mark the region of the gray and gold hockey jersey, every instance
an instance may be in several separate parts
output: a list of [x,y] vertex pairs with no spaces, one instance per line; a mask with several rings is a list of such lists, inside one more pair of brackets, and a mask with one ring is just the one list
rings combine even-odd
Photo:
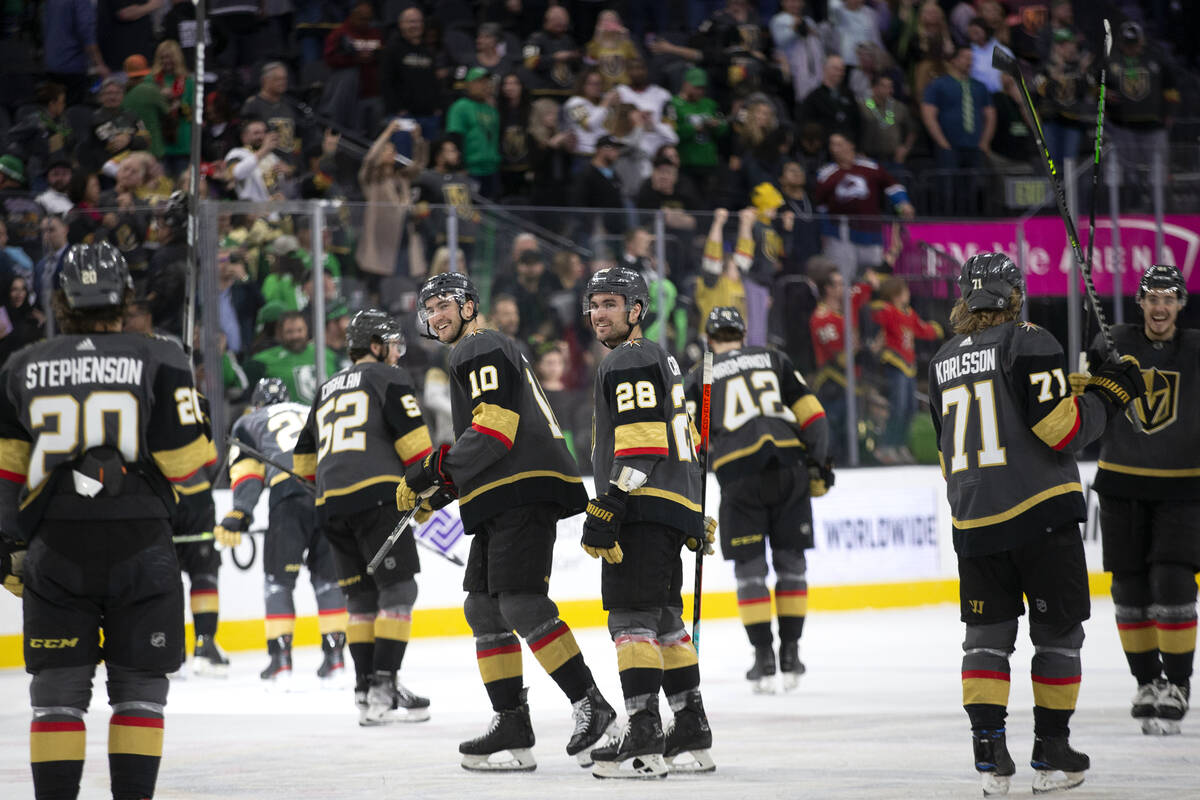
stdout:
[[[807,455],[818,462],[825,461],[828,445],[828,425],[823,407],[784,353],[758,346],[752,346],[715,355],[713,361],[713,383],[711,392],[709,462],[721,484],[759,473],[773,464],[785,467],[798,463]],[[685,383],[689,410],[699,428],[703,386],[701,368],[697,366],[691,370]]]
[[[1140,432],[1126,419],[1117,419],[1107,428],[1102,439],[1095,489],[1104,495],[1151,500],[1195,500],[1200,498],[1200,413],[1196,411],[1200,398],[1200,331],[1180,328],[1171,341],[1157,342],[1147,339],[1141,325],[1117,325],[1111,329],[1117,349],[1122,354],[1136,356],[1141,367],[1148,392],[1126,410],[1126,415],[1138,414],[1142,428]],[[1098,336],[1089,353],[1089,363],[1098,364],[1103,357],[1103,340]]]
[[1057,527],[1086,517],[1085,501],[1074,454],[1102,433],[1112,407],[1093,391],[1074,398],[1067,382],[1067,365],[1061,346],[1049,332],[1031,323],[1006,323],[967,335],[956,335],[941,347],[929,365],[930,405],[952,516],[954,547],[961,556],[984,555],[1016,548]]
[[394,502],[396,486],[408,466],[425,457],[433,448],[409,374],[402,368],[372,362],[353,365],[329,378],[319,389],[292,453],[295,472],[317,482],[316,508],[321,522]]
[[[89,520],[167,518],[174,512],[177,494],[172,489],[192,479],[202,468],[215,462],[216,454],[186,356],[178,344],[162,338],[130,333],[102,333],[87,335],[62,335],[30,346],[12,355],[0,373],[0,518],[0,528],[15,532],[18,528],[30,536],[42,518]],[[125,468],[118,495],[110,496],[107,490],[87,498],[71,488],[72,468],[89,449],[107,447],[119,452]]]
[[700,502],[702,478],[696,458],[697,435],[688,414],[681,372],[677,362],[661,346],[647,339],[633,339],[610,351],[599,367],[595,383],[592,461],[598,494],[605,490],[605,479],[615,483],[622,468],[628,466],[649,475],[646,484],[630,493],[625,520],[658,522],[692,536],[699,536],[703,525]]
[[475,532],[481,523],[502,511],[518,506],[540,503],[559,505],[562,518],[573,515],[585,509],[587,498],[578,469],[543,392],[531,368],[513,340],[492,329],[479,329],[463,337],[452,348],[449,364],[453,424],[456,439],[445,460],[445,468],[458,490],[459,511],[466,531]]
[[244,443],[278,464],[291,468],[292,454],[309,413],[308,406],[293,402],[283,402],[252,410],[237,420],[232,427],[233,446],[229,456],[229,475],[233,498],[233,507],[248,514],[252,512],[264,487],[270,487],[269,507],[273,507],[286,498],[306,493],[299,482],[277,468],[258,459],[237,446]]

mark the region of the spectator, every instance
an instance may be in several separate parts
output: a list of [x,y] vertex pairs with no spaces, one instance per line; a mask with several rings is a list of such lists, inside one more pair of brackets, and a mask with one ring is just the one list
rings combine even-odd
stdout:
[[44,82],[36,86],[35,99],[38,109],[20,120],[8,131],[8,151],[21,158],[25,165],[27,176],[36,176],[40,180],[46,171],[48,162],[52,155],[70,154],[75,146],[74,134],[64,116],[66,105],[64,86],[56,83]]
[[[458,135],[451,134],[431,145],[433,167],[422,171],[415,179],[413,201],[425,252],[432,252],[446,241],[446,206],[454,206],[459,222],[459,245],[470,254],[481,217],[472,200],[472,181],[463,169]],[[415,268],[414,275],[421,271]]]
[[943,338],[943,331],[939,323],[922,321],[910,305],[910,292],[905,281],[898,277],[889,277],[879,288],[881,304],[873,313],[874,320],[881,328],[883,347],[880,357],[888,389],[889,415],[883,440],[875,451],[876,458],[884,465],[917,463],[907,445],[909,429],[916,410],[916,356],[914,339],[934,340]]
[[[982,167],[984,154],[989,153],[996,126],[996,113],[989,93],[983,84],[968,75],[973,60],[971,50],[961,46],[947,64],[947,74],[933,81],[925,90],[921,108],[923,121],[935,147],[934,155],[937,168],[944,171],[941,211],[950,216],[976,207],[975,194],[978,179],[974,172]],[[973,171],[967,175],[955,174],[956,169]]]
[[412,118],[421,126],[422,136],[428,141],[435,141],[441,135],[441,121],[444,108],[443,88],[437,74],[437,55],[424,43],[425,21],[422,11],[414,5],[401,11],[398,21],[398,30],[392,34],[380,56],[380,73],[382,78],[383,104],[386,114]]
[[[521,64],[520,53],[509,52],[503,40],[503,30],[498,24],[486,22],[480,25],[475,40],[475,51],[459,65],[458,74],[465,82],[470,78],[461,77],[478,68],[484,69],[490,76],[502,76],[516,70]],[[489,90],[494,93],[496,86],[490,86]]]
[[160,43],[156,49],[150,77],[152,83],[158,90],[167,104],[167,116],[164,127],[164,148],[163,163],[168,174],[176,178],[186,169],[191,157],[191,133],[195,92],[194,79],[187,68],[178,42],[169,39]]
[[618,102],[612,109],[606,121],[606,127],[620,147],[620,154],[614,168],[622,186],[624,199],[630,202],[637,188],[649,173],[654,152],[651,140],[652,136],[646,129],[647,114],[631,104]]
[[[174,39],[178,42],[184,55],[185,63],[189,72],[194,72],[196,39],[195,4],[192,0],[172,0],[171,8],[162,19],[162,39]],[[206,20],[205,43],[209,53],[214,53],[222,48],[213,46],[212,27],[212,16]]]
[[776,106],[765,94],[751,95],[737,114],[733,126],[732,150],[736,160],[731,160],[730,168],[738,171],[742,180],[735,198],[740,203],[745,202],[749,188],[763,182],[773,180],[775,176],[769,173],[769,165],[779,157],[779,144],[786,134],[779,123]]
[[[124,64],[124,70],[128,80],[122,107],[136,116],[141,122],[149,136],[149,151],[156,158],[162,158],[165,152],[164,126],[169,122],[169,107],[159,87],[151,81],[144,80],[151,72],[146,57],[136,54],[128,57]],[[169,131],[173,137],[174,131]]]
[[508,73],[501,79],[498,107],[501,161],[500,166],[500,196],[507,198],[517,198],[521,204],[528,204],[528,182],[530,147],[528,128],[530,117],[530,102],[519,75],[515,73]]
[[261,36],[262,20],[260,14],[265,10],[260,0],[209,0],[207,15],[214,42],[213,65],[224,68],[243,68],[253,63],[260,56],[262,40]]
[[[870,95],[874,82],[879,77],[886,76],[893,78],[893,89],[899,88],[902,95],[904,91],[902,74],[895,66],[891,56],[882,48],[871,42],[859,43],[859,67],[852,72],[846,83],[848,90],[860,101]],[[894,82],[900,80],[899,86]]]
[[[713,99],[705,96],[708,81],[706,72],[698,67],[685,71],[679,94],[671,98],[666,107],[667,121],[674,126],[677,135],[681,169],[706,199],[713,196],[719,160],[718,141],[728,136],[729,130],[728,122]],[[710,201],[701,200],[699,205],[685,207],[695,209],[709,207]]]
[[[588,168],[573,182],[571,192],[571,205],[578,208],[611,209],[624,209],[623,188],[614,168],[620,155],[620,144],[613,136],[605,135],[597,141],[594,155]],[[596,215],[605,232],[611,234],[622,234],[626,227],[625,215],[622,211]]]
[[679,293],[675,283],[665,275],[670,275],[669,265],[663,264],[663,277],[660,277],[659,264],[654,252],[655,244],[654,236],[645,228],[638,227],[628,230],[624,237],[624,248],[619,263],[642,274],[649,290],[649,306],[647,310],[650,322],[643,327],[646,338],[662,343],[673,352],[681,351],[687,339],[687,313],[677,302]]
[[1026,113],[1024,107],[1024,99],[1014,79],[1005,73],[1002,77],[1002,91],[992,96],[997,118],[996,131],[992,144],[991,163],[998,168],[1008,168],[1010,165],[1018,169],[1039,158],[1032,135],[1026,121]]
[[972,62],[969,75],[984,85],[991,94],[1002,92],[1001,71],[992,66],[993,50],[999,46],[1007,55],[1012,56],[1012,52],[997,41],[993,34],[993,30],[982,16],[971,19],[967,29],[967,36],[972,54]]
[[0,367],[10,355],[25,346],[43,338],[45,318],[43,311],[32,304],[27,277],[13,274],[0,278],[0,298],[4,299],[0,307]]
[[273,61],[264,65],[260,71],[260,90],[244,102],[241,109],[241,117],[260,119],[266,124],[267,130],[276,134],[275,156],[293,170],[297,165],[302,148],[303,138],[300,121],[292,105],[286,98],[289,78],[287,66],[283,62]]
[[89,0],[47,0],[42,9],[42,25],[44,64],[48,79],[65,87],[67,105],[75,105],[86,101],[90,86],[89,67],[103,78],[108,76],[109,72],[97,43],[97,25],[95,5]]
[[1045,26],[1040,30],[1037,44],[1039,57],[1044,61],[1049,58],[1056,40],[1058,30],[1066,30],[1070,32],[1075,40],[1080,53],[1084,53],[1084,46],[1078,31],[1075,26],[1074,13],[1072,0],[1052,0],[1049,4],[1049,17]]
[[[757,342],[765,342],[765,320],[750,316],[745,287],[737,255],[727,255],[724,242],[724,229],[729,217],[729,211],[723,208],[716,208],[706,241],[702,266],[702,275],[695,281],[692,292],[696,319],[706,320],[712,309],[719,306],[732,306],[738,308]],[[755,209],[745,209],[739,214],[738,237],[735,251],[752,256],[753,242],[752,231],[755,220]]]
[[906,83],[913,97],[922,98],[927,85],[944,71],[944,62],[954,55],[954,42],[945,13],[936,0],[903,0],[900,5],[890,44],[906,77]]
[[[529,114],[528,139],[530,149],[529,164],[532,180],[531,205],[538,207],[555,207],[565,205],[572,172],[572,151],[575,141],[573,134],[560,125],[560,109],[557,101],[544,97],[533,101]],[[545,214],[542,223],[546,228],[561,228],[560,214]]]
[[[692,244],[692,236],[697,226],[696,218],[686,211],[701,208],[700,200],[679,185],[679,168],[668,158],[661,156],[655,159],[650,177],[644,181],[635,199],[636,208],[651,212],[662,211],[667,238],[664,244],[667,261],[680,266],[680,275],[692,272],[695,260]],[[654,214],[646,214],[642,216],[647,225],[653,224]]]
[[42,238],[42,257],[34,267],[30,284],[35,302],[50,319],[50,297],[57,286],[63,258],[69,246],[67,224],[61,216],[46,216],[41,222]]
[[770,28],[777,58],[792,86],[794,102],[798,104],[821,84],[826,52],[820,29],[815,21],[805,14],[805,0],[783,0],[780,11],[771,19]]
[[[314,343],[310,340],[308,325],[304,314],[299,311],[284,311],[276,321],[276,345],[254,355],[245,362],[245,372],[250,385],[255,385],[261,378],[279,378],[284,382],[292,401],[311,404],[318,385],[316,370],[316,353]],[[333,375],[337,370],[337,355],[327,347],[324,354],[325,362],[324,376]]]
[[187,198],[182,192],[171,195],[160,218],[161,244],[151,256],[145,282],[143,298],[153,318],[160,329],[177,337],[182,336],[185,308],[186,280],[188,271],[187,212]]
[[263,305],[262,297],[254,283],[248,277],[244,257],[241,253],[222,248],[218,254],[217,272],[218,306],[217,320],[226,339],[228,350],[239,357],[247,355],[254,337],[254,324],[259,310]]
[[699,29],[704,53],[703,61],[719,77],[718,84],[722,95],[732,102],[761,89],[769,62],[765,54],[768,48],[767,34],[762,28],[758,15],[748,0],[726,0],[725,6],[712,15]]
[[869,42],[883,47],[877,13],[874,8],[863,0],[829,0],[829,19],[832,27],[836,50],[841,56],[847,69],[852,70],[858,67],[858,45],[863,42]]
[[536,358],[533,363],[538,382],[568,447],[574,458],[587,455],[580,446],[585,438],[590,437],[590,419],[584,421],[588,404],[587,399],[569,387],[565,379],[569,370],[568,350],[563,342],[546,342],[538,348]]
[[817,184],[812,199],[831,216],[850,216],[849,242],[842,241],[833,227],[836,221],[831,219],[824,250],[844,271],[853,272],[862,267],[878,265],[883,261],[882,226],[878,219],[885,202],[903,219],[912,219],[916,212],[909,201],[906,188],[875,162],[858,156],[853,143],[842,134],[833,134],[828,141],[833,162],[823,167],[817,174]]
[[[814,274],[819,298],[818,304],[809,320],[809,326],[817,373],[811,385],[828,416],[830,433],[830,454],[836,464],[846,464],[846,420],[848,411],[845,346],[845,320],[844,315],[845,281],[835,264],[831,261],[818,271],[815,264],[810,265],[810,274]],[[853,343],[854,352],[858,350],[858,338],[855,332]]]
[[[395,274],[397,261],[410,207],[410,178],[418,174],[427,159],[421,157],[414,161],[407,171],[396,169],[396,150],[391,138],[400,126],[400,121],[392,119],[374,142],[363,160],[358,177],[366,204],[362,231],[355,257],[372,293],[378,291],[380,279]],[[424,140],[420,138],[419,129],[413,129],[415,148],[424,151]]]
[[233,113],[226,96],[218,90],[207,93],[205,100],[204,129],[202,136],[202,161],[207,162],[222,162],[226,154],[240,143],[240,127],[234,122]]
[[499,116],[493,104],[491,74],[483,67],[473,67],[465,76],[466,96],[458,99],[450,107],[446,115],[446,131],[462,136],[464,160],[467,173],[478,183],[480,194],[489,199],[497,197],[499,187],[498,170],[500,163],[499,140]]
[[488,317],[491,324],[496,330],[518,341],[524,352],[528,355],[528,345],[520,341],[520,315],[518,303],[512,295],[493,292],[490,311]]
[[1145,195],[1148,185],[1163,185],[1166,179],[1165,169],[1168,152],[1168,129],[1180,103],[1180,94],[1174,72],[1156,57],[1145,52],[1144,32],[1137,22],[1126,22],[1121,25],[1118,40],[1119,52],[1111,57],[1107,71],[1113,79],[1113,86],[1107,97],[1110,105],[1108,115],[1112,122],[1112,142],[1116,153],[1107,161],[1109,182],[1122,185],[1123,205],[1146,207]]
[[134,114],[122,106],[125,90],[120,78],[111,75],[103,81],[99,93],[100,107],[93,113],[89,139],[80,146],[78,155],[82,166],[88,171],[99,171],[107,161],[122,158],[128,151],[149,149],[150,136],[141,120]]
[[500,280],[493,290],[499,295],[509,295],[516,301],[520,319],[517,337],[533,346],[556,336],[558,320],[548,302],[558,283],[554,276],[547,273],[545,257],[537,250],[526,250],[521,253],[517,260],[515,277]]
[[98,0],[96,7],[96,17],[97,23],[96,36],[107,67],[114,71],[122,68],[127,58],[139,54],[143,60],[149,60],[154,40],[154,24],[152,15],[164,6],[164,0],[147,0],[143,3],[136,0]]
[[238,199],[259,202],[270,200],[278,184],[279,176],[287,169],[274,153],[278,143],[278,134],[267,130],[266,124],[260,120],[251,118],[244,121],[241,128],[241,145],[228,152],[223,160],[230,169],[235,183]]
[[779,183],[779,187],[784,203],[780,217],[782,245],[782,273],[791,275],[804,274],[805,266],[810,258],[821,253],[822,246],[819,222],[812,202],[806,191],[806,171],[798,161],[790,160],[784,163]]
[[897,172],[906,161],[917,139],[917,126],[907,105],[896,101],[894,97],[894,81],[889,75],[880,75],[875,78],[869,95],[860,101],[862,141],[862,152],[869,158],[878,162],[888,171]]
[[[365,0],[355,3],[345,21],[329,33],[325,41],[324,56],[327,65],[333,70],[342,71],[343,76],[357,77],[357,90],[350,91],[350,84],[344,84],[338,89],[339,97],[338,116],[356,130],[371,130],[374,122],[382,113],[378,71],[379,55],[383,45],[381,34],[372,27],[373,7]],[[345,104],[348,99],[351,104],[348,111]]]
[[68,198],[73,207],[65,217],[69,228],[68,239],[71,244],[90,243],[108,239],[108,229],[104,223],[104,216],[99,209],[101,191],[99,177],[94,173],[88,173],[81,170],[74,170],[68,190]]
[[576,157],[575,172],[582,171],[595,154],[596,141],[606,133],[605,125],[611,107],[617,100],[615,92],[606,93],[604,76],[597,68],[590,68],[581,73],[576,85],[575,95],[566,102],[564,109],[568,132],[572,135],[574,142],[572,152]]
[[649,75],[645,62],[638,59],[630,61],[627,67],[628,83],[617,87],[617,94],[621,102],[631,104],[642,113],[642,148],[653,156],[663,144],[674,144],[678,142],[678,137],[674,129],[662,119],[663,112],[672,99],[671,93],[662,87],[649,82]]
[[563,250],[556,253],[552,259],[551,270],[555,287],[547,302],[557,315],[562,338],[568,348],[569,384],[578,386],[588,383],[587,369],[584,363],[587,343],[591,333],[587,320],[579,312],[583,302],[586,284],[585,267],[579,253]]
[[617,12],[612,10],[605,10],[600,12],[597,18],[593,37],[586,47],[586,60],[588,64],[597,66],[604,80],[603,89],[606,91],[616,86],[629,83],[628,67],[631,62],[640,60],[640,56]]
[[326,297],[325,330],[325,346],[337,356],[340,369],[349,363],[348,358],[346,333],[351,316],[349,308],[345,301],[338,297]]
[[[32,273],[33,262],[28,253],[21,248],[10,243],[8,232],[8,224],[0,217],[0,280],[6,280],[14,275],[20,274],[28,276]],[[3,159],[0,157],[0,170],[3,170]]]
[[47,166],[46,177],[47,188],[37,196],[37,202],[45,209],[48,214],[65,215],[70,211],[73,205],[67,193],[73,174],[73,167],[71,159],[64,153],[60,152],[51,158]]
[[832,133],[841,133],[855,143],[859,141],[861,123],[857,104],[852,94],[845,89],[846,64],[843,57],[835,54],[827,57],[823,68],[822,83],[805,98],[800,114],[802,120],[820,123],[826,139]]
[[524,67],[532,74],[532,90],[535,95],[557,97],[565,100],[571,93],[577,79],[577,74],[582,62],[582,53],[575,39],[569,34],[570,16],[564,7],[556,5],[547,9],[544,16],[542,29],[532,34],[523,48]]
[[1064,159],[1078,157],[1083,134],[1095,112],[1092,94],[1095,82],[1090,66],[1091,59],[1080,56],[1074,34],[1069,29],[1061,28],[1055,32],[1053,46],[1033,82],[1034,89],[1041,101],[1039,111],[1046,143],[1055,164],[1064,163]]
[[1007,23],[1007,13],[1003,5],[997,0],[984,0],[979,5],[979,15],[984,21],[998,44],[1011,52],[1011,30]]

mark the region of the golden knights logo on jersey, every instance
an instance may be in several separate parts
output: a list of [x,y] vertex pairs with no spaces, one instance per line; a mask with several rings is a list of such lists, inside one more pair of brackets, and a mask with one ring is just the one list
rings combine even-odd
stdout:
[[1157,433],[1171,426],[1177,420],[1179,400],[1180,373],[1176,371],[1161,371],[1155,368],[1141,370],[1147,389],[1146,394],[1135,401],[1126,411],[1126,416],[1132,420],[1132,414],[1137,413],[1144,433],[1149,434]]

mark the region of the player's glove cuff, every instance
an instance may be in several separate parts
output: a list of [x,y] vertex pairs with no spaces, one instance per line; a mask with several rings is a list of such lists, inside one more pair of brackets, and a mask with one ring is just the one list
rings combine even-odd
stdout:
[[243,511],[237,509],[233,509],[227,513],[218,526],[228,531],[241,532],[248,530],[252,522],[253,518],[251,513]]
[[827,459],[824,464],[814,461],[808,461],[810,497],[818,497],[825,495],[835,483],[835,477],[832,465],[832,459]]
[[20,599],[23,595],[23,562],[26,552],[26,545],[22,542],[13,542],[0,539],[0,575],[3,581],[4,588]]
[[444,460],[450,448],[449,444],[441,446],[433,450],[420,462],[409,468],[404,476],[408,487],[417,495],[423,495],[430,489],[434,487],[452,485],[453,481],[445,470]]
[[1136,359],[1131,356],[1125,356],[1119,361],[1106,361],[1097,368],[1085,387],[1085,391],[1097,391],[1119,410],[1144,394],[1146,390],[1140,366]]

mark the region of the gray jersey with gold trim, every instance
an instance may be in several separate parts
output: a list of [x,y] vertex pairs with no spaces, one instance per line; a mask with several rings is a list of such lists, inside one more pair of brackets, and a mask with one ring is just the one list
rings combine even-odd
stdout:
[[253,511],[264,486],[270,489],[269,504],[272,508],[286,498],[305,493],[300,483],[270,464],[259,460],[236,446],[240,443],[247,444],[273,461],[288,468],[292,468],[292,452],[308,417],[309,407],[296,402],[282,402],[254,409],[237,420],[232,429],[234,444],[230,452],[229,476],[234,508],[249,513]]

